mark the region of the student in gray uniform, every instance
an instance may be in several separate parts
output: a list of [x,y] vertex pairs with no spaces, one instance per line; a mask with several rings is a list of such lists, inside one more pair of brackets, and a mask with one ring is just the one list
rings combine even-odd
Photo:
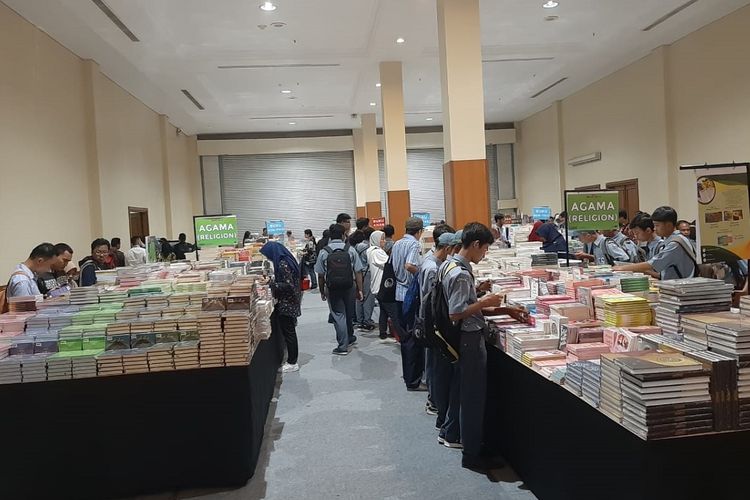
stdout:
[[[488,293],[478,300],[471,263],[480,263],[494,239],[488,227],[478,222],[466,224],[462,233],[462,249],[442,265],[438,275],[447,297],[450,320],[460,323],[461,338],[459,349],[459,360],[450,382],[451,389],[448,413],[454,414],[456,408],[460,408],[460,443],[454,441],[456,437],[445,434],[441,436],[450,448],[463,448],[462,467],[483,472],[504,466],[504,462],[483,456],[482,446],[487,378],[486,364],[487,356],[485,341],[486,323],[482,312],[486,308],[490,314],[508,314],[523,322],[529,318],[524,310],[498,307],[502,304],[502,295]],[[440,433],[445,431],[449,423],[447,419]]]
[[663,246],[663,239],[655,233],[654,224],[649,214],[645,213],[638,213],[630,223],[630,226],[637,240],[646,253],[646,260],[649,260],[657,255]]
[[645,263],[621,265],[614,268],[616,270],[640,272],[657,272],[662,280],[691,278],[695,275],[696,263],[695,251],[691,241],[676,229],[677,221],[677,212],[671,207],[663,206],[656,209],[651,216],[657,234],[665,239],[663,249]]
[[[614,231],[605,231],[601,233],[606,237],[610,238],[622,249],[626,252],[629,258],[628,262],[632,263],[636,263],[645,261],[645,253],[640,253],[638,246],[634,241],[624,234],[622,230],[618,230]],[[629,225],[623,226],[628,228],[628,232],[633,230]]]
[[579,236],[580,241],[587,245],[588,251],[580,252],[576,253],[576,258],[589,261],[594,265],[615,265],[615,263],[625,263],[630,262],[630,258],[626,252],[612,239],[606,237],[596,231],[580,231]]

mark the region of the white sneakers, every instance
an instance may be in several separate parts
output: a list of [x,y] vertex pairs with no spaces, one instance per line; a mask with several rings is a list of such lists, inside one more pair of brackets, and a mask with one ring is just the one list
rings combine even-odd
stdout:
[[295,363],[295,364],[284,363],[284,364],[281,369],[281,373],[286,373],[299,371],[299,365]]

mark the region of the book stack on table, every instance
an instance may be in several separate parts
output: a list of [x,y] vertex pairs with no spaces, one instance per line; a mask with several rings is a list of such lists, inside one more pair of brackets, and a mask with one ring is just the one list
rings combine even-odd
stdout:
[[706,313],[730,311],[732,300],[733,285],[727,284],[720,280],[705,278],[691,278],[682,280],[666,280],[656,284],[660,291],[659,304],[656,309],[656,323],[663,328],[665,334],[672,334],[676,335],[682,333],[681,316],[690,313]]

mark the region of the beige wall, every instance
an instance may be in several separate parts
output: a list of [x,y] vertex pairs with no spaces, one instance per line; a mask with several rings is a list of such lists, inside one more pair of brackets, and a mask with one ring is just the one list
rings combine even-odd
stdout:
[[[519,130],[517,173],[522,207],[527,210],[547,196],[552,204],[559,199],[553,192],[585,185],[638,178],[641,209],[649,211],[662,204],[672,204],[682,217],[692,220],[697,212],[692,173],[678,171],[679,164],[750,160],[750,47],[746,42],[745,27],[750,24],[750,7],[746,7],[690,35],[668,47],[661,47],[646,57],[585,88],[560,102],[559,141],[557,152],[564,161],[562,180],[549,175],[549,164],[554,161],[554,131],[550,108],[528,118],[516,126]],[[602,161],[576,167],[567,166],[568,159],[597,151],[602,152]],[[525,184],[547,178],[552,186],[539,189]]]
[[[100,73],[95,64],[83,61],[0,3],[0,110],[0,195],[5,233],[0,250],[0,279],[4,282],[15,264],[25,259],[31,249],[42,241],[70,243],[79,259],[87,255],[90,241],[97,236],[129,238],[127,205],[148,207],[152,232],[171,236],[183,231],[189,234],[193,211],[201,207],[200,185],[195,138],[177,137],[169,141],[168,183],[171,188],[171,204],[166,204],[164,165],[159,116]],[[167,210],[174,214],[172,227],[167,227]],[[101,214],[91,212],[101,204]]]

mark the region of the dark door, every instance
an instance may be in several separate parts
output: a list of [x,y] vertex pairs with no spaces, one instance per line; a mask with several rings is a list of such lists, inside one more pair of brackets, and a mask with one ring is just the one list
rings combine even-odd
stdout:
[[638,182],[637,178],[629,180],[607,183],[606,187],[610,190],[615,190],[619,192],[619,199],[620,209],[627,210],[629,220],[639,211],[639,203]]
[[149,227],[148,208],[128,207],[129,217],[130,237],[132,238],[136,236],[140,237],[145,243],[145,237],[149,235]]

